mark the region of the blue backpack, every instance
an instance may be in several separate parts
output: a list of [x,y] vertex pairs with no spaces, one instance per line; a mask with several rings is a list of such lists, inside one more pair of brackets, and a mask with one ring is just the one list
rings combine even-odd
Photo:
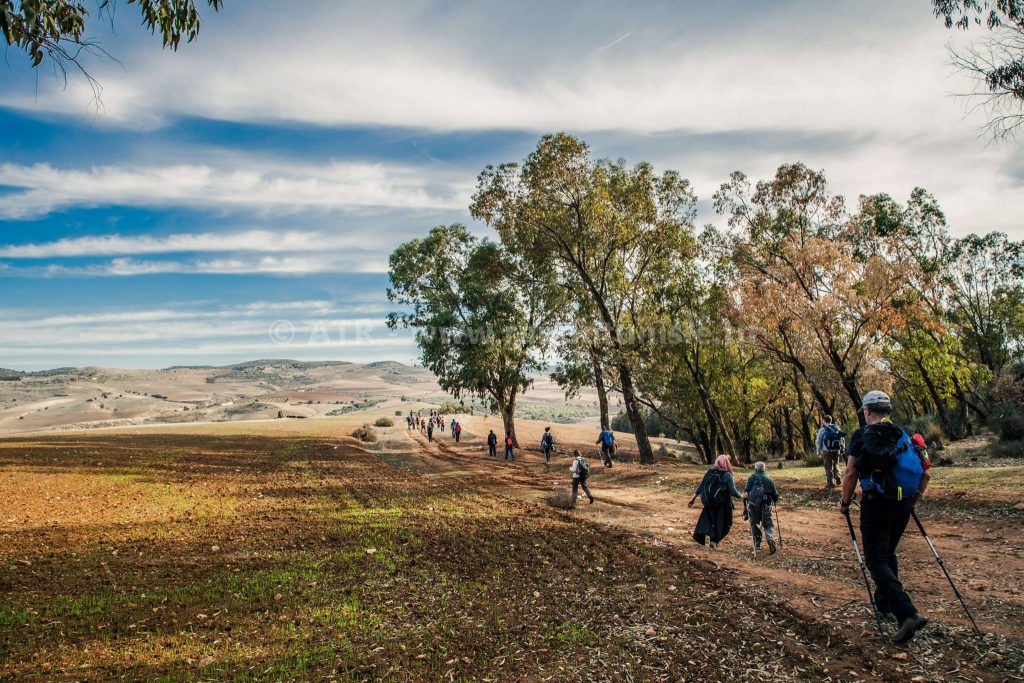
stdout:
[[918,493],[924,472],[921,460],[907,433],[902,431],[901,436],[893,447],[882,452],[872,454],[871,461],[872,469],[868,474],[861,477],[861,487],[864,492],[878,492],[887,497],[902,500],[913,496]]
[[614,441],[614,436],[610,430],[604,430],[601,435],[603,445],[608,446],[613,445]]

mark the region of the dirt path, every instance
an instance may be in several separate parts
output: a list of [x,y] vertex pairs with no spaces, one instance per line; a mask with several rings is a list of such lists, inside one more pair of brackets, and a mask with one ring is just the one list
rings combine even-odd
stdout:
[[[772,556],[763,551],[753,558],[748,526],[740,518],[738,505],[732,533],[716,552],[696,545],[690,535],[701,510],[686,507],[701,471],[669,463],[648,467],[619,462],[609,471],[593,458],[590,485],[598,501],[593,505],[579,505],[570,514],[589,522],[649,535],[728,571],[739,583],[757,584],[811,622],[823,624],[847,636],[854,632],[865,644],[872,642],[874,626],[845,523],[834,507],[834,496],[778,471],[775,477],[784,501],[779,511],[783,550]],[[932,672],[951,679],[980,675],[975,667],[1006,656],[1006,647],[1020,649],[1024,623],[1024,540],[1019,519],[976,515],[966,524],[951,514],[952,523],[943,522],[943,495],[921,506],[920,515],[984,632],[990,635],[984,643],[974,639],[965,615],[924,541],[912,524],[900,549],[901,574],[919,609],[932,620],[929,630],[906,651],[893,651],[885,656],[913,658]],[[431,443],[416,431],[400,430],[409,447],[403,466],[455,477],[477,478],[503,494],[534,502],[569,485],[569,455],[557,454],[548,465],[537,451],[518,450],[516,462],[489,459],[480,438],[455,444],[446,431]],[[736,473],[741,486],[747,474]]]

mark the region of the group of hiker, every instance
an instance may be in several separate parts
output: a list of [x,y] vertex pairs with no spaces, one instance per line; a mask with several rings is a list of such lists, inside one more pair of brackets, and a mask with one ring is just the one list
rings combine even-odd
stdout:
[[[924,529],[914,512],[914,506],[927,489],[930,463],[923,438],[918,433],[912,436],[892,423],[892,402],[883,391],[869,391],[863,398],[861,408],[865,425],[854,432],[847,445],[846,435],[829,415],[825,417],[815,439],[815,448],[823,463],[827,490],[840,486],[839,512],[846,518],[866,583],[869,571],[876,587],[868,592],[881,631],[881,619],[895,620],[898,629],[890,639],[898,644],[910,640],[927,622],[914,605],[900,581],[896,550],[912,516],[924,534]],[[777,552],[782,539],[776,537],[780,494],[764,463],[759,461],[739,491],[730,457],[721,454],[704,474],[687,506],[692,508],[699,498],[703,506],[692,536],[697,543],[716,548],[729,533],[733,524],[733,500],[742,500],[744,521],[748,521],[754,555],[766,544],[771,555]],[[570,466],[573,505],[581,488],[591,504],[596,500],[588,485],[591,469],[582,453],[574,449]],[[605,469],[612,467],[616,449],[614,433],[604,426],[597,440]],[[863,547],[863,559],[849,512],[859,483],[861,491],[860,531]],[[550,427],[545,428],[539,444],[546,463],[550,463],[556,443]],[[504,460],[515,460],[514,438],[506,432]],[[487,437],[489,457],[497,457],[498,436],[491,429]],[[928,541],[944,572],[946,566]],[[420,418],[410,415],[410,429]],[[452,419],[452,429],[461,431],[461,426]]]
[[[444,432],[446,423],[443,415],[438,411],[434,410],[430,410],[428,414],[424,416],[421,411],[410,411],[406,417],[407,429],[419,431],[427,436],[429,442],[433,440],[435,428],[440,430],[440,432]],[[456,419],[452,418],[450,425],[450,433],[457,444],[461,441],[462,425]]]
[[[870,391],[863,397],[861,407],[865,425],[853,433],[847,446],[844,434],[830,417],[825,417],[816,437],[815,447],[824,464],[827,490],[841,485],[839,511],[846,518],[880,629],[883,618],[894,621],[898,627],[890,639],[895,643],[907,642],[928,622],[915,607],[900,580],[896,550],[912,516],[923,533],[924,529],[914,512],[914,506],[925,492],[929,479],[930,462],[923,437],[919,434],[911,435],[892,423],[892,399],[882,391]],[[778,488],[766,472],[764,462],[755,463],[755,469],[740,492],[735,485],[732,465],[727,455],[721,455],[704,475],[688,505],[692,508],[699,497],[703,507],[693,535],[695,542],[716,547],[728,534],[733,523],[733,499],[744,499],[744,519],[749,521],[755,554],[765,539],[771,554],[777,550],[772,510],[779,500]],[[863,558],[849,513],[859,483],[861,491],[860,524]],[[873,592],[866,579],[869,571],[875,586]],[[944,572],[946,567],[928,541]],[[841,461],[844,469],[841,477],[837,468]],[[962,598],[946,572],[958,598]]]

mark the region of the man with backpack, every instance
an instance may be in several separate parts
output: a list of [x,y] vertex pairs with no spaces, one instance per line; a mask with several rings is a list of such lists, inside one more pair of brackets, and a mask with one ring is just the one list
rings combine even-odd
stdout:
[[882,616],[895,618],[900,627],[891,638],[894,643],[908,642],[928,621],[917,611],[899,579],[896,550],[910,519],[914,505],[926,489],[929,476],[922,459],[907,433],[891,422],[892,406],[889,396],[881,391],[870,391],[864,396],[861,407],[866,425],[857,430],[851,437],[848,460],[843,479],[839,510],[847,518],[858,480],[862,493],[860,523],[865,563],[875,583],[874,604]]
[[826,475],[826,487],[831,490],[841,479],[838,468],[838,463],[842,457],[845,449],[845,435],[834,422],[832,416],[824,416],[824,423],[818,431],[815,440],[816,452],[823,462]]
[[428,425],[427,429],[427,433],[428,441],[432,442],[433,441],[433,437],[434,427],[432,420]]
[[505,439],[505,449],[504,458],[506,461],[510,460],[514,461],[514,441],[510,434],[507,433]]
[[552,435],[550,426],[547,426],[541,439],[541,447],[545,458],[545,462],[549,464],[554,444],[554,440]]
[[755,462],[755,472],[748,478],[744,489],[743,496],[746,500],[746,509],[753,536],[755,551],[760,549],[762,538],[762,527],[771,555],[777,551],[776,547],[772,514],[772,506],[778,501],[779,497],[775,483],[765,472],[765,462]]
[[615,442],[613,432],[608,428],[603,428],[596,443],[601,445],[601,454],[605,468],[611,468],[613,465],[612,458],[615,451]]
[[461,423],[456,422],[454,428],[453,427],[455,442],[459,443],[461,438],[462,428]]
[[489,433],[487,438],[487,442],[489,454],[490,457],[497,457],[496,449],[497,439],[496,435],[493,430],[489,430]]
[[595,500],[586,483],[590,473],[589,465],[579,450],[573,450],[574,459],[570,466],[570,471],[572,474],[572,500],[574,506],[578,493],[579,486],[581,487],[588,498],[591,505]]

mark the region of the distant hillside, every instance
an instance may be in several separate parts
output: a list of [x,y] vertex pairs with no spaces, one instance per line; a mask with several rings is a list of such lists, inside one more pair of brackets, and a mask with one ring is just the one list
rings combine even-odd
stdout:
[[[309,369],[321,367],[328,367],[352,365],[350,361],[301,361],[289,359],[261,359],[225,366],[203,365],[178,365],[165,368],[165,370],[216,370],[220,369],[243,370],[256,367],[267,367],[301,369]],[[373,363],[366,366],[371,367]]]

